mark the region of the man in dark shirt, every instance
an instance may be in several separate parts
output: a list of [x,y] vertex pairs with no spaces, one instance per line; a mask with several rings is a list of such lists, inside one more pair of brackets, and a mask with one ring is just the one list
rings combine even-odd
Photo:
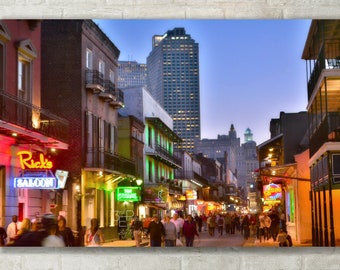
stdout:
[[165,233],[164,227],[162,223],[159,219],[157,215],[154,215],[152,220],[149,225],[148,229],[148,233],[150,236],[150,246],[153,247],[160,247],[162,243],[162,238],[164,237]]

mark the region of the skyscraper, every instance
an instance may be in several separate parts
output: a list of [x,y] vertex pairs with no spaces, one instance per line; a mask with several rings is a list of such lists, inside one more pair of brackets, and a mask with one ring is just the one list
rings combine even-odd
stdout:
[[152,50],[147,58],[147,89],[152,95],[164,108],[173,119],[174,131],[184,141],[176,148],[182,148],[191,152],[193,151],[195,140],[200,139],[200,102],[199,79],[199,46],[191,36],[186,33],[184,28],[176,28],[168,31],[163,35],[157,35],[153,36]]
[[118,87],[120,88],[124,88],[138,86],[146,86],[146,78],[147,74],[146,69],[146,64],[137,63],[136,61],[119,61],[118,72]]

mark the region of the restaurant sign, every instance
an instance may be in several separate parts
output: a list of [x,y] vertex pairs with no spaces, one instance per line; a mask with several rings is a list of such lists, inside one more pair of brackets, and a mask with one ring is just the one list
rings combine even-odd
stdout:
[[39,189],[53,189],[64,188],[68,172],[58,170],[55,176],[51,170],[53,167],[53,163],[41,153],[39,154],[38,158],[34,158],[32,152],[28,151],[20,151],[18,153],[21,170],[19,177],[15,177],[13,184],[14,188]]

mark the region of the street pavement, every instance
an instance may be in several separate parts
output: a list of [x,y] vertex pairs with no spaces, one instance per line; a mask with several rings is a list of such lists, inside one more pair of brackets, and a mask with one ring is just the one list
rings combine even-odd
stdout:
[[[275,248],[280,246],[276,240],[275,243],[272,239],[264,241],[262,240],[261,242],[254,237],[250,237],[249,239],[245,240],[243,236],[240,232],[235,232],[235,234],[227,234],[229,235],[223,234],[222,236],[218,235],[216,231],[214,236],[210,236],[208,233],[204,231],[200,233],[200,237],[195,237],[194,247],[271,247]],[[101,247],[136,247],[134,240],[116,240],[104,243]],[[306,244],[300,244],[293,240],[293,247],[307,247],[312,245]],[[149,247],[149,239],[142,239],[141,247]],[[185,243],[184,238],[182,242]]]

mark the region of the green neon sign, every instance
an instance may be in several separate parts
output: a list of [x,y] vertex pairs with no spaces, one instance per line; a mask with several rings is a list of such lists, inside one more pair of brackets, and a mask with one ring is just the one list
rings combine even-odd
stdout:
[[141,187],[117,187],[116,192],[116,197],[117,201],[133,201],[131,202],[141,201],[140,190],[141,192]]

